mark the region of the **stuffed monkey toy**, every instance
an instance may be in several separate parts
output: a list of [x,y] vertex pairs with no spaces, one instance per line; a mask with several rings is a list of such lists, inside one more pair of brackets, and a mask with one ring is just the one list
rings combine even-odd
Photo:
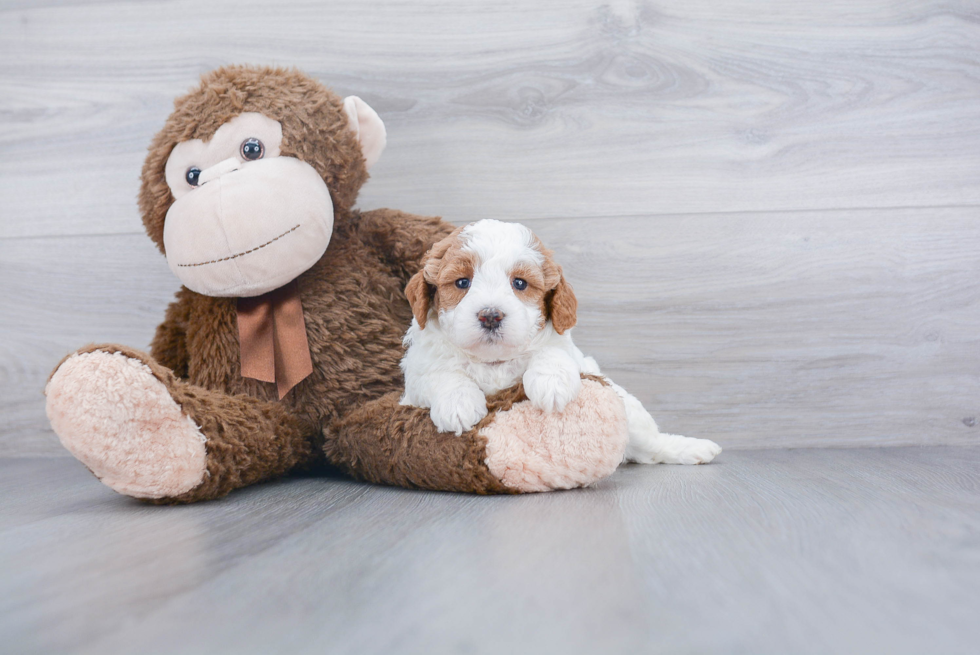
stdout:
[[628,437],[623,403],[601,379],[586,379],[579,397],[558,416],[531,407],[519,386],[488,398],[489,415],[472,430],[460,436],[438,432],[424,409],[400,405],[402,338],[413,316],[403,290],[429,248],[454,228],[439,219],[385,209],[361,212],[353,208],[357,194],[387,143],[381,118],[360,97],[341,98],[298,70],[229,65],[204,76],[199,87],[175,101],[174,110],[152,142],[142,170],[139,204],[145,229],[183,285],[154,336],[149,354],[121,345],[91,345],[64,358],[46,385],[48,418],[65,447],[109,487],[122,494],[156,503],[182,503],[218,498],[238,488],[296,471],[331,465],[370,483],[484,494],[541,491],[587,485],[611,473],[622,460]]

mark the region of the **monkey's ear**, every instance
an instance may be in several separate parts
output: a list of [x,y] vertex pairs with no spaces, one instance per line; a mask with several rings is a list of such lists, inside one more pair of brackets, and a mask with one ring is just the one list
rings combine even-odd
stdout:
[[410,280],[406,286],[405,293],[413,312],[413,314],[421,329],[425,328],[431,300],[430,295],[430,285],[424,280],[424,273],[421,269]]
[[348,117],[349,127],[355,134],[360,144],[367,168],[370,169],[378,160],[386,145],[386,129],[378,114],[365,102],[357,96],[349,96],[344,99],[344,109]]
[[557,285],[552,291],[550,296],[547,300],[547,305],[552,325],[558,334],[562,334],[577,323],[577,300],[571,286],[565,279],[559,266],[558,270],[559,278]]

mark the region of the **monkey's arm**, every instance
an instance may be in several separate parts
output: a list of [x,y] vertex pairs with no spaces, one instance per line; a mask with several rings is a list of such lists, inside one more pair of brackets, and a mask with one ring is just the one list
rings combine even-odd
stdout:
[[158,363],[170,369],[177,378],[187,379],[189,358],[187,348],[186,328],[187,320],[187,305],[178,300],[169,305],[163,322],[157,327],[155,335],[151,343],[151,354]]
[[397,210],[384,208],[360,213],[358,224],[358,230],[364,240],[382,252],[398,273],[407,280],[418,271],[422,258],[431,246],[452,232],[456,228],[438,217],[423,216],[411,214]]

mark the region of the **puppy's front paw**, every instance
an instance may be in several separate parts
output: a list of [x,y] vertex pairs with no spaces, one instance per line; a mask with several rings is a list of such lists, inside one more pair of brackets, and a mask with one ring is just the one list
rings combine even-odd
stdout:
[[532,405],[546,412],[561,412],[570,402],[576,398],[581,388],[581,379],[578,371],[562,366],[558,366],[548,369],[541,367],[528,368],[523,377],[525,392]]
[[442,432],[453,432],[458,436],[469,430],[487,415],[488,411],[485,396],[479,389],[470,387],[461,387],[444,392],[438,400],[433,401],[430,411],[430,416],[437,429]]

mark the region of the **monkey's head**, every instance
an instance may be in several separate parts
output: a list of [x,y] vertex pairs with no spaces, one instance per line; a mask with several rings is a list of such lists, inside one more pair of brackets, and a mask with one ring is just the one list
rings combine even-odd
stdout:
[[318,82],[295,70],[230,65],[203,76],[200,86],[175,101],[175,109],[153,141],[142,170],[139,205],[148,234],[167,257],[170,268],[189,289],[210,296],[256,296],[285,285],[317,262],[325,251],[333,232],[334,217],[345,218],[386,143],[385,127],[375,111],[355,95],[341,99]]

